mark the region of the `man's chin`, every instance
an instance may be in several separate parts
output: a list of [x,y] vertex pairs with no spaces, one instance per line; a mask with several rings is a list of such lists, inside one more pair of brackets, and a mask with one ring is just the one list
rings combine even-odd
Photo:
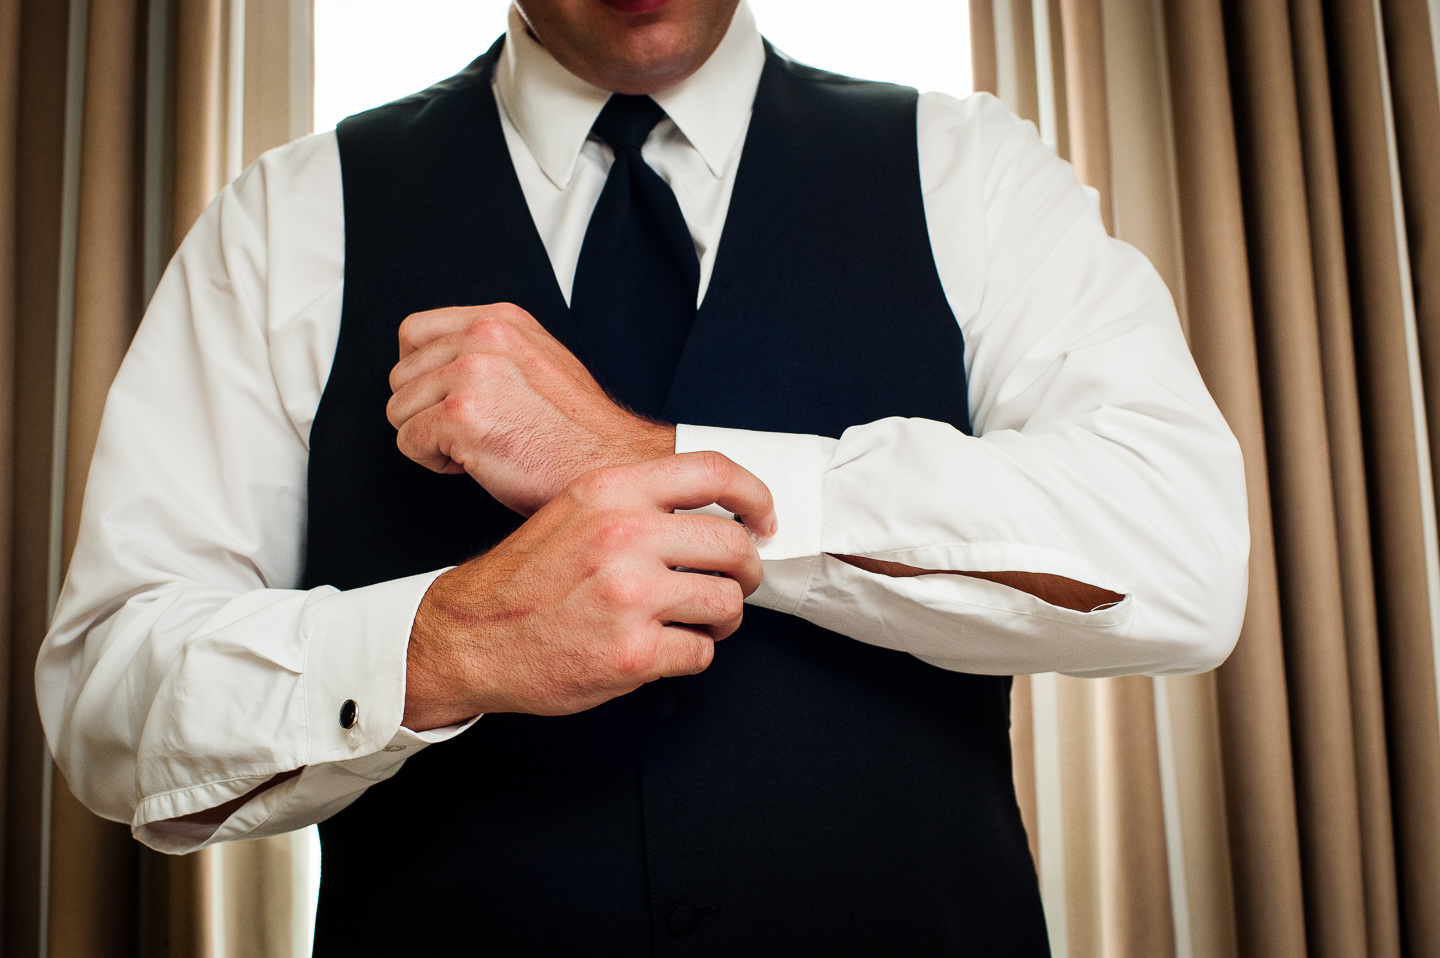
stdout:
[[654,25],[649,30],[635,31],[611,48],[611,54],[600,86],[618,93],[649,95],[660,92],[685,79],[704,61],[693,49],[693,41],[688,37],[675,35],[661,25]]
[[669,0],[602,0],[607,6],[624,13],[648,13],[659,9],[671,1]]
[[669,88],[698,70],[723,37],[734,11],[733,0],[516,0],[537,39],[572,73],[603,89],[626,94],[654,94]]

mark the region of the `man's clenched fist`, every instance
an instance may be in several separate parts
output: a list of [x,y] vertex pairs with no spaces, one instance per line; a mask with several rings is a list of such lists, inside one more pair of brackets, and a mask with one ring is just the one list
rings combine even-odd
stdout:
[[614,403],[579,361],[526,311],[509,304],[431,310],[409,316],[399,329],[400,360],[389,377],[393,395],[387,407],[388,418],[398,431],[397,443],[404,455],[439,473],[468,473],[498,500],[523,515],[532,515],[582,473],[601,467],[643,461],[674,452],[674,429],[633,414]]
[[[749,533],[738,522],[707,515],[674,515],[673,511],[717,503],[768,534],[775,529],[770,491],[755,476],[719,454],[703,451],[585,473],[496,548],[438,577],[423,599],[413,625],[408,655],[405,727],[419,731],[453,724],[483,712],[509,711],[551,715],[568,714],[591,708],[658,678],[702,672],[712,660],[715,642],[731,634],[741,622],[743,599],[761,583],[761,562]],[[677,571],[677,567],[718,572],[720,577]]]

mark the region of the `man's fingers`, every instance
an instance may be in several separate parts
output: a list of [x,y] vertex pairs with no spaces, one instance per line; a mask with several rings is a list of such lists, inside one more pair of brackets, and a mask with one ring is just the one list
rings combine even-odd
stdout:
[[451,458],[450,453],[459,451],[447,447],[441,439],[447,435],[444,408],[438,405],[433,406],[403,422],[397,430],[397,446],[403,455],[437,473],[457,474],[465,471],[462,465]]
[[488,305],[444,308],[412,314],[403,321],[398,331],[399,357],[402,361],[412,353],[438,338],[460,331],[485,320],[499,320],[522,330],[543,331],[543,327],[526,311],[509,302]]
[[417,379],[454,361],[460,354],[462,344],[458,338],[440,337],[407,354],[393,367],[389,377],[389,381],[392,392],[400,392],[403,388]]
[[703,629],[682,625],[664,626],[654,666],[655,678],[697,674],[705,670],[713,662],[715,640]]
[[747,528],[762,537],[772,536],[779,530],[772,497],[767,486],[747,470],[717,452],[703,451],[670,456],[640,464],[638,484],[644,494],[661,510],[694,509],[714,504],[739,516]]
[[663,517],[666,534],[659,547],[661,561],[671,568],[680,567],[701,572],[718,572],[738,583],[744,595],[750,595],[759,587],[762,577],[761,561],[753,543],[743,527],[732,521],[706,515],[676,515]]
[[700,627],[717,641],[730,635],[739,627],[743,616],[743,596],[738,582],[728,578],[675,571],[672,576],[685,578],[676,582],[674,599],[660,611],[664,623]]
[[399,429],[411,419],[425,411],[437,406],[446,400],[452,388],[451,377],[441,374],[424,377],[411,382],[394,393],[387,403],[387,418],[394,427]]
[[414,352],[442,336],[459,331],[476,320],[476,307],[451,307],[411,314],[401,324],[398,331],[399,356],[402,361]]

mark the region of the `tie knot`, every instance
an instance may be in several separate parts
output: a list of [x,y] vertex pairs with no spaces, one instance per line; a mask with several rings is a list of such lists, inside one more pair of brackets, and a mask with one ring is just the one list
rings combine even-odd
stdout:
[[626,147],[638,148],[645,142],[651,131],[665,115],[664,110],[649,96],[613,94],[597,118],[592,128],[594,133],[617,152]]

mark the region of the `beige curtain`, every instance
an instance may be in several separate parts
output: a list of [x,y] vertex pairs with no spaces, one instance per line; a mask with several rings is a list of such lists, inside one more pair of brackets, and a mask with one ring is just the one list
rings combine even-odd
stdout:
[[0,474],[10,493],[4,500],[1,594],[6,612],[0,658],[6,666],[4,759],[3,906],[0,947],[6,955],[37,955],[42,934],[42,872],[49,818],[45,752],[33,691],[33,663],[48,615],[50,565],[52,474],[56,451],[54,425],[56,359],[64,204],[67,53],[70,39],[66,4],[0,0],[0,177],[0,340],[0,376],[9,387],[0,392]]
[[[1440,442],[1440,111],[1430,5],[1419,0],[1061,0],[1058,19],[1044,0],[971,3],[977,87],[998,92],[1038,125],[1096,190],[1115,234],[1147,252],[1175,294],[1197,363],[1246,451],[1253,539],[1250,596],[1243,635],[1234,656],[1211,676],[1093,682],[1038,676],[1016,688],[1017,783],[1039,832],[1038,856],[1057,953],[1077,955],[1440,956],[1440,717],[1435,666],[1440,652],[1440,575],[1432,475]],[[1064,79],[1068,119],[1048,117],[1005,86],[1007,50],[1025,42],[1000,28],[1029,17],[1033,50],[1051,52],[1050,76]]]
[[0,953],[19,956],[297,956],[307,953],[306,835],[245,843],[177,860],[157,855],[131,841],[127,826],[101,821],[80,806],[46,757],[34,703],[33,662],[74,537],[84,485],[106,392],[166,259],[220,186],[265,149],[310,131],[310,4],[299,0],[0,0],[0,456],[0,621],[8,625],[0,645],[4,765]]

